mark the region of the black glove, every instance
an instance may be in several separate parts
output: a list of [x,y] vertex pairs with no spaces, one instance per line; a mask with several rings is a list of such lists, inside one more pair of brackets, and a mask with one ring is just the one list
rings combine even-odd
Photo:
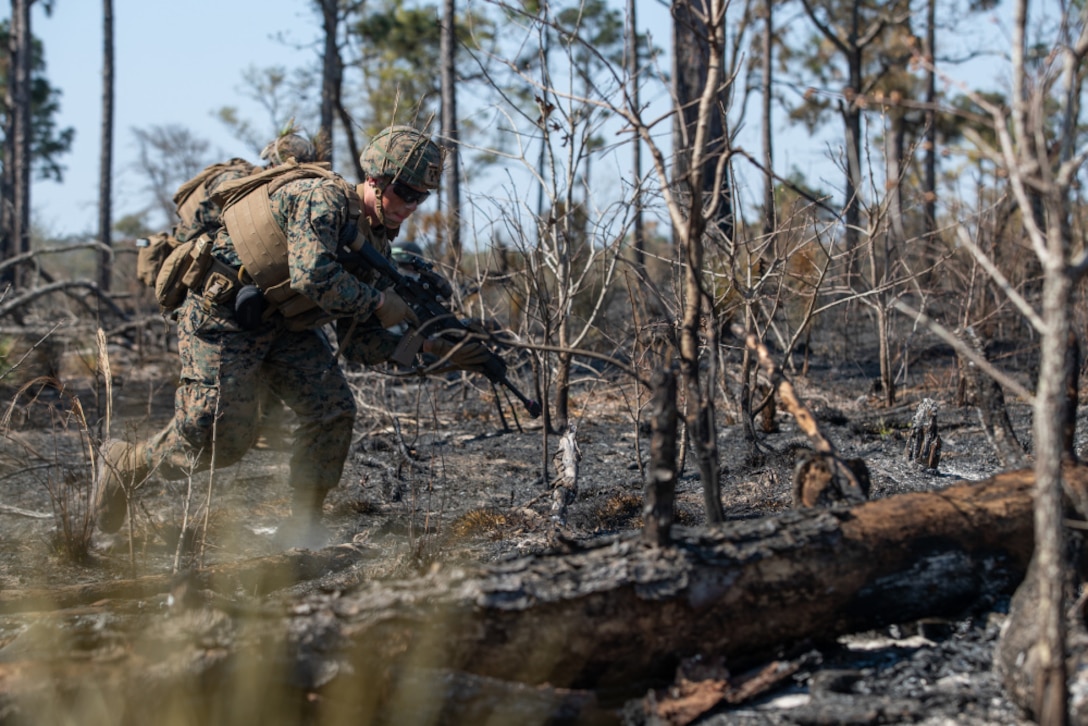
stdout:
[[482,343],[474,341],[451,342],[442,338],[431,338],[428,342],[427,352],[439,358],[438,365],[443,368],[449,368],[473,371],[482,371],[490,359],[491,353]]
[[257,330],[264,321],[263,315],[267,307],[267,301],[260,289],[255,285],[245,285],[238,291],[235,299],[234,310],[235,319],[241,327],[247,330]]

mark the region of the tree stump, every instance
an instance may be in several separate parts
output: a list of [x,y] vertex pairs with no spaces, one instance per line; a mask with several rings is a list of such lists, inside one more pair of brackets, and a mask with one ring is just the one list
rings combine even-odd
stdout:
[[937,417],[938,405],[933,399],[925,398],[919,404],[912,422],[911,431],[907,447],[907,456],[908,460],[927,470],[936,471],[939,465],[942,443],[938,428]]

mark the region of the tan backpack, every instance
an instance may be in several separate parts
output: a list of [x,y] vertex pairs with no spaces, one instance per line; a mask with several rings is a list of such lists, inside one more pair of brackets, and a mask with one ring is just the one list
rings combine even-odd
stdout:
[[[233,157],[231,160],[207,166],[197,175],[180,185],[173,197],[180,225],[187,227],[191,226],[197,209],[206,196],[206,184],[212,179],[225,171],[238,170],[247,174],[258,168],[243,159]],[[137,240],[137,278],[148,287],[156,287],[157,280],[165,262],[179,245],[178,239],[168,233],[161,232]]]
[[214,164],[207,166],[197,175],[180,185],[173,196],[173,200],[181,223],[187,226],[192,224],[194,216],[199,205],[207,196],[206,185],[211,179],[226,171],[237,170],[249,175],[259,168],[242,158],[233,158],[228,161]]

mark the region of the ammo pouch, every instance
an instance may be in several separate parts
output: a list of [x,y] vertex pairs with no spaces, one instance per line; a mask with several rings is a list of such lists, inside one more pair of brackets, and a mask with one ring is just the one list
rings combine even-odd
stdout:
[[158,233],[137,241],[137,276],[142,283],[150,288],[155,286],[158,273],[162,267],[166,259],[178,245],[178,241],[168,234],[164,233]]
[[196,290],[202,292],[205,310],[213,304],[222,304],[230,301],[240,285],[237,279],[237,272],[212,254],[212,239],[204,234],[196,239],[178,245],[165,261],[156,279],[155,290],[157,301],[164,312],[173,311],[183,303],[189,290]]
[[188,274],[192,261],[192,255],[197,240],[192,240],[177,246],[162,264],[155,281],[155,296],[163,312],[168,312],[176,309],[182,304],[188,291],[188,286],[183,280]]

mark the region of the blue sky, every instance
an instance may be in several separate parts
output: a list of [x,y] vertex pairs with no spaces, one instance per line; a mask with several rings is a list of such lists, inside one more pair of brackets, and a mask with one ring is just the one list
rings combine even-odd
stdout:
[[[179,123],[213,144],[220,158],[239,156],[256,161],[256,152],[238,141],[212,114],[215,109],[228,105],[238,106],[243,116],[261,124],[268,114],[241,93],[245,69],[281,65],[290,69],[314,63],[319,51],[320,28],[311,0],[192,0],[186,3],[165,3],[146,0],[114,0],[116,70],[113,209],[114,218],[139,210],[149,201],[140,174],[131,168],[137,149],[131,129]],[[33,6],[32,32],[44,42],[49,82],[63,91],[58,125],[77,129],[73,151],[62,160],[67,169],[65,184],[39,181],[34,184],[32,201],[34,221],[47,236],[96,234],[101,94],[102,5],[91,0],[56,0],[54,12],[48,18],[38,3]],[[798,128],[787,129],[783,120],[776,132],[776,166],[782,174],[796,166],[814,181],[821,179],[837,185],[840,174],[827,160],[830,151],[819,137],[813,139]],[[660,48],[669,45],[669,14],[657,0],[639,0],[639,22]],[[750,151],[758,152],[757,128],[751,118],[745,125]],[[993,32],[986,18],[975,18],[975,31]],[[988,74],[995,72],[991,58]]]
[[[236,105],[257,122],[268,117],[239,94],[245,68],[281,65],[290,68],[306,64],[318,53],[311,44],[319,35],[318,19],[308,0],[192,0],[170,3],[145,0],[113,0],[116,80],[114,122],[114,217],[139,209],[147,200],[139,175],[129,168],[138,150],[130,129],[172,124],[184,125],[228,156],[241,156],[255,161],[256,154],[235,139],[211,113],[221,106]],[[33,7],[31,31],[44,42],[48,80],[63,92],[58,126],[77,129],[73,151],[62,160],[67,169],[64,185],[37,180],[32,189],[32,207],[35,221],[50,235],[95,233],[101,123],[102,3],[89,0],[56,0],[53,14],[47,17],[37,2]],[[275,39],[283,34],[290,43]]]
[[[138,151],[131,129],[176,124],[189,128],[197,137],[210,140],[222,159],[237,155],[256,162],[256,151],[239,142],[213,115],[214,110],[231,104],[240,108],[242,115],[262,125],[268,113],[241,94],[244,70],[278,65],[291,69],[316,63],[320,48],[320,23],[311,0],[191,0],[185,3],[164,3],[145,0],[113,0],[116,80],[115,88],[113,218],[139,210],[149,202],[141,175],[131,168]],[[33,6],[32,33],[44,42],[47,78],[63,92],[58,126],[77,130],[72,152],[64,157],[65,184],[36,180],[32,192],[32,219],[45,236],[96,235],[101,119],[101,89],[102,5],[91,0],[56,0],[53,14],[47,17],[38,2]],[[668,10],[655,0],[640,0],[640,24],[651,33],[657,46],[668,46]],[[0,8],[0,17],[10,17],[10,9]]]

